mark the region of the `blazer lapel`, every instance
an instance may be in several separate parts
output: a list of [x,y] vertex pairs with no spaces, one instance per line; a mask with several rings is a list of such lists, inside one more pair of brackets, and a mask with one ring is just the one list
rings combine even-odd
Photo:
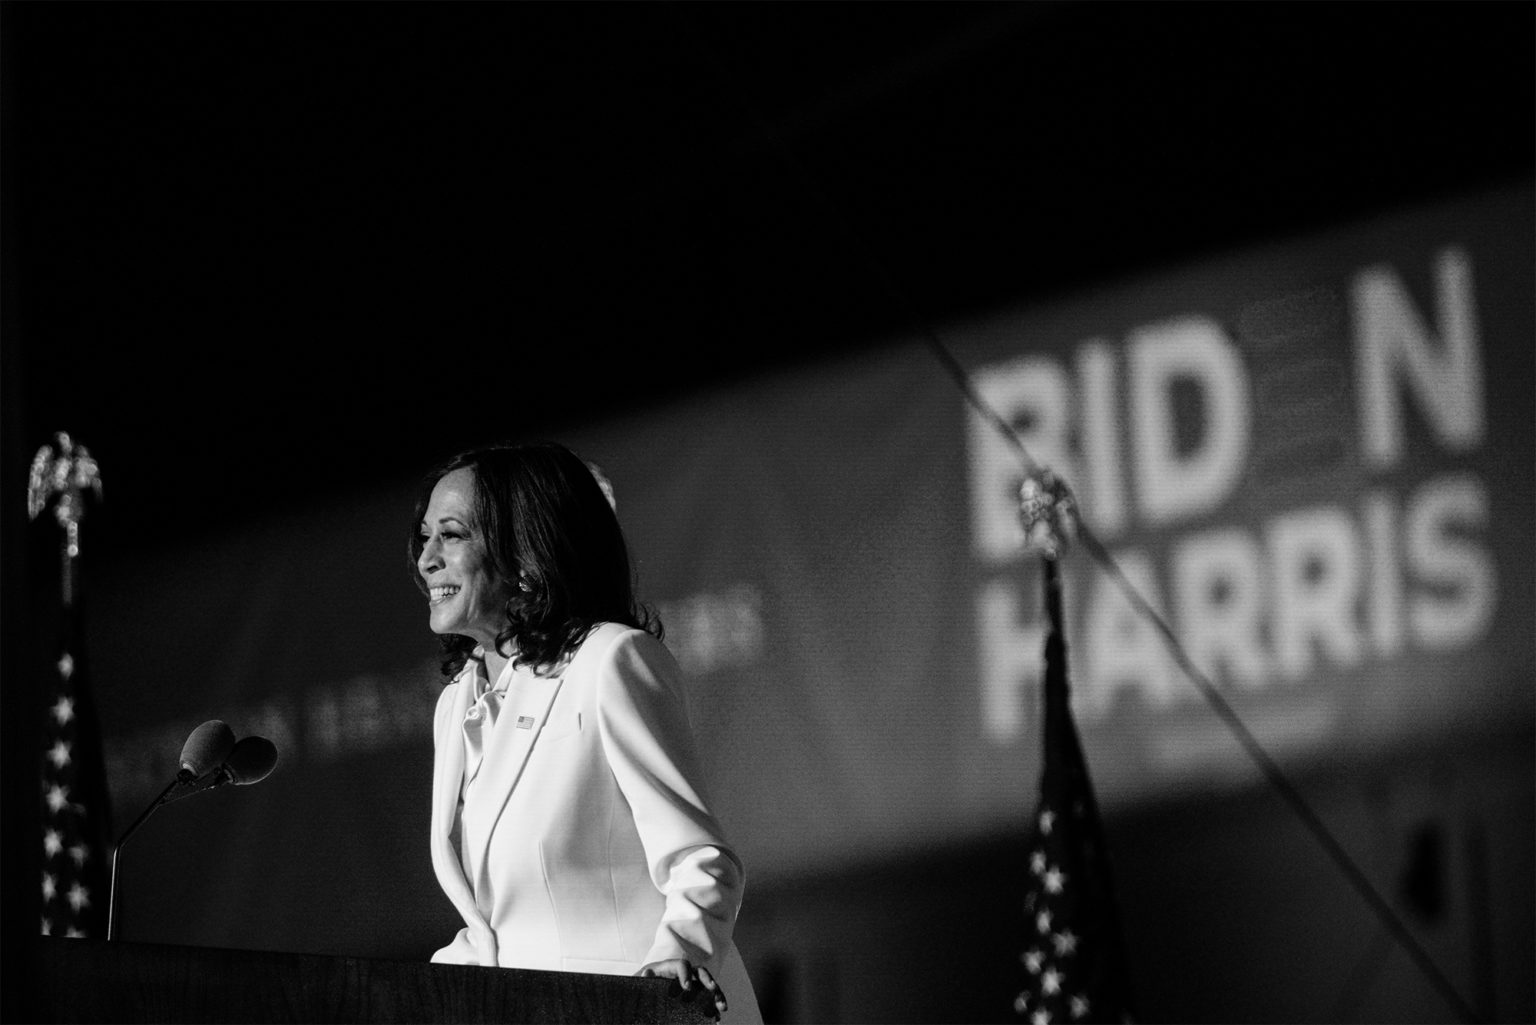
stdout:
[[[465,851],[477,877],[484,878],[490,839],[497,822],[516,785],[565,677],[529,678],[516,695],[510,695],[498,713],[495,740],[483,760],[474,784],[472,800],[464,807],[465,834],[473,838],[475,849]],[[532,720],[527,728],[518,728],[519,720]],[[459,771],[455,778],[462,779],[462,752]]]
[[431,853],[434,870],[444,891],[474,934],[477,950],[490,956],[490,964],[495,965],[495,944],[489,926],[478,911],[472,891],[452,842],[451,835],[463,780],[464,758],[462,726],[473,688],[472,674],[451,684],[455,689],[448,712],[436,737],[431,833]]

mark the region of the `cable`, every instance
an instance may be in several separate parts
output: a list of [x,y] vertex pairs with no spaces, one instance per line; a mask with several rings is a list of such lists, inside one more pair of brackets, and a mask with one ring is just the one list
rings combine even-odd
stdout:
[[1127,598],[1158,630],[1175,659],[1206,700],[1235,736],[1270,784],[1290,806],[1379,918],[1435,985],[1468,1022],[1476,1022],[1480,1019],[1413,936],[1401,919],[1289,780],[1237,714],[1206,676],[1195,666],[1169,625],[1136,590],[1104,547],[1085,525],[1079,525],[1079,538],[1095,561],[1110,574]]

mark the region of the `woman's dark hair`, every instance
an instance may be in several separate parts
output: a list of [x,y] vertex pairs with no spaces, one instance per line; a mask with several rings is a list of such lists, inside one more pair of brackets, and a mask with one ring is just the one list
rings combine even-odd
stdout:
[[[507,582],[526,583],[527,591],[515,586],[505,604],[506,626],[495,638],[501,651],[515,644],[515,662],[540,668],[552,667],[567,658],[595,624],[615,621],[662,637],[662,624],[649,609],[637,602],[628,550],[617,517],[587,463],[556,442],[493,445],[461,453],[428,474],[421,487],[410,526],[408,551],[412,576],[423,593],[427,588],[416,567],[424,546],[419,529],[435,485],[446,474],[466,467],[474,476],[473,511],[496,573]],[[466,635],[442,635],[443,674],[451,677],[460,671],[477,642]]]

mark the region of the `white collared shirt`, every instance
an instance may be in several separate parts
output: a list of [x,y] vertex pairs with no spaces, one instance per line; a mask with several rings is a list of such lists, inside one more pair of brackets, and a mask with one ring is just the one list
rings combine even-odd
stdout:
[[484,660],[484,647],[477,646],[472,653],[466,667],[472,674],[474,698],[467,710],[460,728],[466,752],[458,806],[449,838],[467,879],[473,881],[476,877],[472,866],[463,852],[472,845],[465,843],[463,810],[473,790],[473,785],[486,754],[495,745],[495,726],[516,673],[513,660],[508,659],[493,686],[489,680]]
[[472,659],[475,698],[468,708],[462,726],[466,752],[464,775],[461,793],[461,802],[468,799],[472,785],[483,762],[485,753],[494,742],[496,721],[517,673],[512,660],[507,661],[493,686],[490,682],[485,667],[483,648],[476,648]]

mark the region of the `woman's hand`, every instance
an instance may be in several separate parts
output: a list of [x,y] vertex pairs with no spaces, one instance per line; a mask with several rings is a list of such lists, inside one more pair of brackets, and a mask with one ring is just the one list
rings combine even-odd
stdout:
[[702,966],[696,968],[686,959],[676,958],[650,963],[643,967],[638,974],[643,977],[661,977],[676,980],[684,991],[690,991],[696,983],[703,986],[713,997],[717,1012],[723,1015],[727,1009],[727,1001],[725,995],[708,970]]

